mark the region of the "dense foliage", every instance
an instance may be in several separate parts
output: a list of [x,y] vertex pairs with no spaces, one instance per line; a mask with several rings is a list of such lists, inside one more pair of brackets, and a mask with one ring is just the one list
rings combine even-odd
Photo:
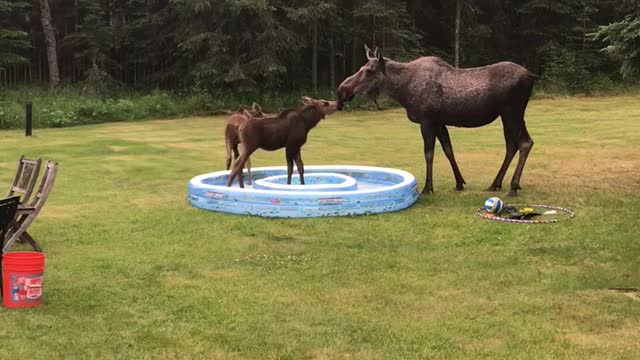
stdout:
[[614,57],[622,61],[621,73],[624,78],[630,78],[636,76],[640,73],[640,16],[634,17],[631,14],[622,21],[611,24],[606,26],[602,26],[595,35],[595,39],[602,39],[611,45],[603,49]]
[[[61,80],[67,84],[80,83],[84,88],[101,92],[118,86],[205,91],[233,90],[237,92],[282,91],[302,89],[330,88],[363,63],[362,43],[374,44],[383,48],[387,56],[398,59],[408,59],[421,54],[438,55],[453,63],[456,1],[444,0],[253,0],[43,0],[50,3],[52,21],[54,26]],[[582,90],[605,85],[616,79],[622,62],[627,75],[632,75],[637,67],[637,59],[627,59],[624,46],[635,46],[631,51],[639,52],[637,38],[608,49],[617,59],[598,51],[608,45],[590,36],[600,26],[622,21],[637,27],[637,2],[632,0],[461,0],[460,65],[465,67],[505,60],[521,63],[542,77],[543,82],[564,89]],[[13,86],[19,84],[39,84],[48,82],[47,58],[38,2],[0,0],[0,84]],[[599,39],[619,41],[613,28],[610,34]]]

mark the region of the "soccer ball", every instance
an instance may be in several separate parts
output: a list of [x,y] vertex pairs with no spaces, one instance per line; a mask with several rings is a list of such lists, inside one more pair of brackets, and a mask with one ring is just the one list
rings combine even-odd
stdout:
[[495,215],[499,213],[503,208],[504,203],[503,202],[500,198],[496,197],[491,197],[486,200],[484,204],[484,209],[488,212]]

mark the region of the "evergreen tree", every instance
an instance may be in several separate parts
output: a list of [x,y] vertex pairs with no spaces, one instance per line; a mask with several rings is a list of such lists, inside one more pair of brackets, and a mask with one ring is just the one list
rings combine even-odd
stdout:
[[417,56],[421,51],[419,44],[420,36],[419,32],[416,28],[412,26],[412,20],[407,10],[406,2],[394,0],[361,0],[357,5],[353,13],[356,21],[354,23],[353,32],[360,35],[360,39],[365,43],[369,43],[372,48],[376,46],[383,48],[386,54],[402,59],[408,59]]
[[319,32],[322,31],[318,28],[328,29],[329,22],[336,17],[336,13],[337,7],[334,1],[326,0],[311,0],[306,2],[303,6],[287,7],[288,17],[293,21],[303,26],[303,28],[310,29],[310,43],[312,51],[311,60],[311,75],[313,92],[317,91],[318,78],[318,52],[320,37]]
[[594,35],[595,40],[602,40],[609,45],[602,49],[613,57],[621,61],[622,64],[620,70],[623,77],[628,79],[640,74],[640,16],[628,15],[624,20],[601,27]]
[[30,4],[23,2],[19,2],[0,0],[0,28],[0,71],[6,66],[21,63],[28,63],[28,59],[20,51],[26,49],[31,46],[26,32],[15,29],[10,21],[17,10],[28,8]]

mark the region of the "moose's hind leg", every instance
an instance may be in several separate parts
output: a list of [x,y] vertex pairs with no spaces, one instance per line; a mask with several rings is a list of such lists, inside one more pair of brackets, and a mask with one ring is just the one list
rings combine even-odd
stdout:
[[519,184],[524,167],[530,151],[533,146],[533,141],[527,131],[526,127],[523,122],[522,132],[521,130],[517,145],[520,154],[519,156],[518,163],[511,182],[511,188],[508,196],[517,196],[517,191],[521,188]]
[[502,188],[502,184],[504,177],[513,158],[518,151],[516,139],[507,128],[507,124],[503,124],[503,130],[505,142],[505,146],[506,150],[504,160],[493,182],[487,189],[487,191],[495,191]]

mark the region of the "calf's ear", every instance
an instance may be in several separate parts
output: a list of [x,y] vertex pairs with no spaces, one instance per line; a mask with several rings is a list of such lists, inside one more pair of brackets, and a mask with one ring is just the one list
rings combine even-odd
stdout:
[[312,104],[313,103],[313,99],[309,97],[305,96],[302,96],[302,103],[306,105]]
[[366,44],[364,44],[364,48],[367,59],[370,59],[375,58],[375,55],[371,50]]
[[262,112],[262,109],[260,105],[255,102],[253,102],[252,107],[253,111],[258,112]]

